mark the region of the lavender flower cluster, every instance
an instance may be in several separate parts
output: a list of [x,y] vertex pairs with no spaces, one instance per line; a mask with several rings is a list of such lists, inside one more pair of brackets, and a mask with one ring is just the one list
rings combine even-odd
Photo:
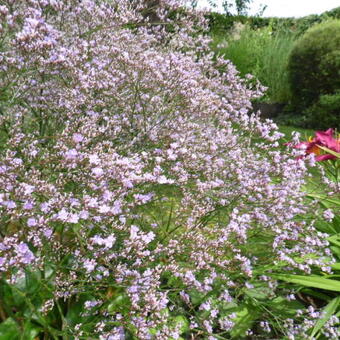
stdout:
[[[251,113],[251,100],[262,95],[263,88],[249,79],[241,79],[232,64],[210,54],[208,37],[203,33],[207,25],[202,14],[181,10],[181,0],[160,0],[155,7],[145,0],[29,0],[25,1],[3,0],[0,4],[0,85],[3,101],[0,108],[1,143],[0,152],[0,275],[12,286],[28,271],[39,272],[53,296],[41,304],[41,311],[48,314],[58,300],[77,298],[86,291],[93,297],[84,304],[84,314],[96,316],[97,321],[90,332],[82,323],[66,330],[73,336],[80,338],[123,339],[129,333],[140,339],[178,339],[182,326],[172,321],[177,309],[189,310],[193,303],[193,292],[206,297],[198,310],[203,311],[190,320],[190,332],[214,339],[214,333],[231,331],[236,316],[222,314],[223,305],[236,300],[235,291],[244,287],[246,281],[259,280],[254,270],[259,266],[274,265],[292,272],[310,272],[313,265],[328,271],[327,235],[317,232],[312,222],[304,222],[303,217],[311,209],[304,200],[302,191],[306,170],[305,162],[279,150],[278,141],[281,135],[272,121],[261,121],[258,115]],[[221,304],[215,307],[208,297],[214,292]],[[263,243],[258,247],[253,243],[259,233]],[[117,307],[117,296],[124,300],[124,307]]]

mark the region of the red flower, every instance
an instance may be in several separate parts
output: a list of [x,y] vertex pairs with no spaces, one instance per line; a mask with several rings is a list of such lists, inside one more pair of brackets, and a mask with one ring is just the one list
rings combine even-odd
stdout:
[[314,153],[317,156],[315,157],[316,161],[322,161],[332,159],[336,159],[336,156],[328,153],[324,153],[324,151],[319,147],[325,147],[331,150],[340,153],[340,138],[334,138],[334,129],[329,129],[325,131],[317,131],[314,138],[310,138],[309,141],[305,141],[300,143],[295,146],[295,148],[304,149],[306,150],[306,154]]

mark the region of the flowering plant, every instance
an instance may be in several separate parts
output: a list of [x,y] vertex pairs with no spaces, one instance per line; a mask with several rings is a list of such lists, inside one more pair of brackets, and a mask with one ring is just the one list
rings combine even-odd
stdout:
[[284,303],[294,310],[304,307],[292,299],[277,299],[279,292],[289,293],[286,288],[280,289],[269,274],[282,271],[293,273],[310,273],[314,267],[329,273],[332,260],[327,249],[329,235],[316,231],[313,219],[302,219],[315,207],[314,202],[306,204],[302,190],[307,169],[303,160],[295,161],[290,154],[280,151],[278,141],[281,135],[271,121],[261,121],[259,116],[249,114],[252,99],[262,95],[262,86],[250,87],[247,80],[242,80],[229,62],[212,56],[209,49],[209,40],[203,33],[207,25],[202,14],[183,10],[181,0],[163,0],[156,2],[136,0],[29,0],[25,1],[1,0],[0,7],[0,71],[1,105],[0,210],[1,214],[0,257],[1,290],[0,297],[0,334],[6,338],[27,337],[86,339],[178,339],[180,335],[213,339],[229,337],[239,338],[259,332],[258,326],[270,336],[304,333],[291,320],[292,314],[282,314],[286,326],[275,327],[275,317],[269,325],[267,311],[274,315]]
[[317,131],[314,137],[310,137],[308,142],[301,142],[294,147],[301,149],[305,149],[307,155],[312,153],[316,155],[316,161],[323,161],[333,159],[340,158],[340,137],[335,138],[335,131],[331,128],[325,131]]

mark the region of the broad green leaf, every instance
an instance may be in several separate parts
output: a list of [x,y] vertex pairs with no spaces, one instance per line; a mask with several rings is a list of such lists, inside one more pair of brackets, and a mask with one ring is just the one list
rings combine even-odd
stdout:
[[172,324],[173,325],[179,328],[181,333],[187,332],[189,329],[189,322],[185,316],[179,315],[174,318]]
[[313,329],[311,335],[311,339],[315,338],[314,337],[320,330],[330,318],[337,310],[338,307],[340,303],[340,296],[339,296],[335,298],[330,302],[330,303],[326,305],[322,312],[323,317],[322,318],[318,320]]
[[236,339],[239,339],[245,336],[246,331],[251,328],[254,322],[255,322],[259,315],[259,311],[255,308],[250,306],[242,306],[238,311],[234,311],[236,312],[235,324],[232,330],[231,331],[231,336]]
[[108,312],[111,313],[123,312],[125,310],[127,311],[130,305],[130,300],[126,293],[124,292],[119,292],[119,295],[116,295],[111,301],[108,307]]
[[[178,315],[169,319],[169,327],[172,329],[176,328],[180,330],[180,333],[184,333],[190,330],[189,326],[190,324],[186,317],[182,315]],[[160,312],[165,316],[168,317],[170,312],[166,307],[165,309]],[[156,335],[158,330],[156,329],[158,328],[153,328],[149,330],[149,331],[151,335]],[[181,337],[179,337],[178,340],[185,340]],[[174,338],[170,338],[167,340],[175,340]]]
[[204,294],[199,292],[195,290],[190,290],[189,293],[190,298],[192,303],[195,305],[201,304],[203,301],[205,296]]
[[[19,306],[21,309],[24,304],[24,300],[21,296],[17,297],[15,293],[14,295],[11,286],[4,280],[0,280],[0,298],[2,305],[2,307],[9,316],[11,312],[11,310]],[[20,299],[19,303],[15,300],[19,300]]]
[[65,322],[69,325],[73,326],[79,323],[84,322],[87,318],[88,317],[83,317],[82,314],[86,309],[84,307],[85,302],[93,300],[93,296],[90,294],[83,294],[76,300],[69,304],[66,315],[65,316]]
[[340,216],[338,215],[334,217],[332,223],[334,229],[339,233],[340,233]]
[[255,288],[245,289],[245,294],[248,296],[258,300],[268,300],[268,297],[273,294],[273,290],[263,283],[256,283],[255,282],[254,287]]
[[289,301],[285,298],[281,296],[278,296],[272,300],[267,302],[267,304],[270,308],[270,309],[275,315],[279,315],[282,317],[287,317],[291,318],[296,316],[296,311],[304,308],[303,304],[297,300],[293,300]]
[[333,280],[324,278],[323,277],[313,276],[292,275],[290,274],[273,274],[272,277],[281,280],[288,282],[299,284],[305,286],[328,290],[340,292],[340,281]]
[[10,318],[7,318],[5,321],[0,324],[0,340],[18,340],[20,337],[20,330],[17,324],[14,319]]

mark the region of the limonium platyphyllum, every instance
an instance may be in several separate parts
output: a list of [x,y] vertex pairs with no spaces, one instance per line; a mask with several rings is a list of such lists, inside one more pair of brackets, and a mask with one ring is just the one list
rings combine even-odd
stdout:
[[[190,324],[188,333],[199,338],[229,337],[236,317],[224,306],[237,302],[237,293],[257,282],[266,282],[275,291],[275,281],[259,273],[258,268],[268,268],[268,273],[278,270],[309,273],[314,265],[328,271],[326,235],[316,232],[311,219],[305,218],[312,207],[305,204],[301,189],[306,172],[305,161],[280,150],[277,142],[281,135],[271,121],[262,122],[256,114],[250,114],[251,100],[262,95],[262,88],[251,79],[241,80],[230,62],[214,57],[209,51],[205,20],[202,14],[181,9],[182,3],[176,0],[147,1],[127,0],[96,1],[88,0],[1,0],[0,5],[0,70],[1,104],[0,211],[1,215],[0,266],[2,281],[15,288],[30,273],[38,276],[46,293],[35,305],[30,305],[32,315],[47,315],[55,310],[63,314],[62,305],[83,305],[81,322],[76,325],[64,323],[62,330],[67,338],[92,339],[123,339],[130,336],[140,339],[176,339],[182,331],[181,324],[174,322],[174,316],[184,315]],[[299,329],[289,320],[282,332]],[[271,331],[266,317],[259,317],[265,331]]]

